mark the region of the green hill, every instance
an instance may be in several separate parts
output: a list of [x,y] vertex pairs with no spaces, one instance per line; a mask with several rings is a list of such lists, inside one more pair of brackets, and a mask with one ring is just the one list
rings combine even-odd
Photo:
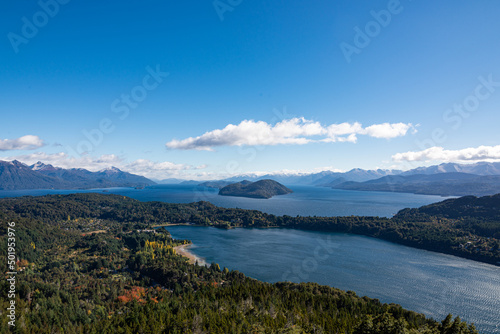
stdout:
[[405,221],[428,221],[433,219],[450,220],[460,229],[485,237],[491,237],[500,239],[500,194],[481,197],[469,196],[453,199],[449,199],[441,202],[435,203],[415,209],[403,209],[395,215],[393,219]]
[[283,195],[288,194],[293,192],[292,190],[277,182],[269,179],[257,181],[256,182],[244,181],[228,185],[220,189],[219,195],[226,196],[233,196],[255,198],[259,198],[268,199],[274,196],[279,195]]

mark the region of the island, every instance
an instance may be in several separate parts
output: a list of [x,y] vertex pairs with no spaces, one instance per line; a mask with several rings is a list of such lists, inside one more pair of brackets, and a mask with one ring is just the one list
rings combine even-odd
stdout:
[[268,199],[274,196],[278,195],[282,195],[289,194],[293,192],[292,190],[277,182],[269,179],[265,179],[254,182],[248,181],[246,180],[241,182],[230,184],[224,187],[219,190],[219,195],[225,196],[229,196],[246,197],[253,198]]

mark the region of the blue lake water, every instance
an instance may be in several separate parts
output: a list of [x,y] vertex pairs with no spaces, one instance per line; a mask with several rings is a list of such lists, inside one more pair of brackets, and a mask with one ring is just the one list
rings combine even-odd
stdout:
[[34,190],[0,191],[0,197],[15,197],[27,195],[37,196],[48,194],[66,194],[78,192],[100,192],[123,195],[143,201],[160,201],[172,203],[188,203],[198,201],[208,201],[216,205],[229,208],[253,209],[277,215],[304,216],[345,216],[354,215],[390,217],[403,208],[412,207],[418,207],[443,200],[446,198],[438,196],[383,192],[370,192],[339,190],[324,187],[302,186],[289,186],[295,193],[281,196],[276,196],[270,199],[257,199],[238,197],[219,196],[217,189],[196,186],[182,185],[155,185],[144,189],[124,188],[116,188],[85,190]]
[[408,309],[423,313],[441,322],[449,312],[475,324],[482,333],[500,333],[500,267],[481,263],[452,256],[408,247],[372,238],[347,234],[305,231],[286,229],[235,229],[227,230],[210,227],[172,226],[167,228],[175,238],[193,240],[191,250],[194,254],[204,259],[207,263],[216,262],[222,267],[240,271],[251,277],[268,282],[274,282],[287,280],[294,282],[314,282],[342,289],[355,291],[359,295],[378,299],[387,303],[397,303]]

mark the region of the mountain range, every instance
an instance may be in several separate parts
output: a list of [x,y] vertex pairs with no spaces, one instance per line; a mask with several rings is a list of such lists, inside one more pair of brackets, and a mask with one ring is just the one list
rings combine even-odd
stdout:
[[[469,195],[482,196],[495,194],[500,192],[500,163],[480,162],[473,164],[466,164],[448,163],[427,167],[421,167],[406,171],[390,169],[365,170],[357,168],[346,172],[325,171],[318,173],[284,173],[260,175],[250,174],[241,175],[217,181],[210,181],[199,184],[203,186],[218,188],[224,187],[225,185],[243,180],[249,180],[256,181],[264,179],[270,179],[288,185],[307,185],[331,187],[338,189],[368,191],[384,191],[449,196],[464,196]],[[184,182],[194,184],[194,181]]]
[[347,181],[356,181],[360,182],[378,178],[389,175],[396,175],[403,172],[399,170],[388,170],[384,169],[370,170],[365,170],[356,168],[346,172],[323,171],[318,173],[276,173],[257,176],[258,175],[247,174],[225,179],[225,181],[230,181],[237,182],[245,179],[254,181],[264,179],[271,179],[284,184],[293,185],[325,185],[340,178]]
[[[229,184],[248,180],[253,182],[265,179],[269,179],[287,185],[325,186],[338,189],[368,191],[385,191],[450,196],[464,196],[469,195],[480,196],[491,195],[500,192],[500,163],[480,162],[473,164],[464,164],[448,163],[427,167],[421,167],[406,171],[391,169],[385,169],[367,170],[356,168],[346,172],[323,171],[318,173],[272,173],[264,175],[252,174],[246,174],[220,180],[212,180],[207,182],[177,179],[168,179],[157,182],[190,185],[201,185],[220,189]],[[143,187],[155,184],[155,182],[142,176],[125,172],[115,167],[96,172],[92,172],[81,168],[66,169],[39,162],[30,166],[18,161],[0,161],[0,190],[35,189],[83,189],[113,187]]]
[[66,169],[39,162],[30,166],[15,160],[13,161],[0,161],[0,190],[42,189],[83,189],[113,187],[143,187],[155,184],[156,183],[144,177],[121,171],[120,169],[113,167],[96,172],[92,172],[85,169],[78,168]]
[[373,180],[362,182],[357,182],[349,181],[331,186],[336,189],[366,191],[378,191],[397,192],[421,194],[447,196],[465,196],[469,195],[482,196],[495,194],[500,192],[500,175],[480,175],[456,172],[449,173],[429,174],[417,174],[388,176]]
[[[356,168],[350,170],[346,172],[323,171],[318,173],[272,173],[261,175],[251,173],[238,175],[220,180],[213,180],[207,181],[213,184],[213,182],[224,181],[228,184],[245,180],[255,181],[263,179],[271,179],[287,185],[304,185],[327,186],[333,186],[347,181],[362,182],[378,179],[386,176],[397,175],[407,176],[408,175],[423,174],[428,175],[450,173],[465,173],[485,176],[488,175],[500,175],[500,163],[479,162],[474,164],[466,164],[448,163],[427,167],[421,167],[405,171],[394,169],[385,169],[367,170]],[[204,181],[197,181],[189,180],[181,182],[184,184],[200,184]],[[171,179],[158,181],[158,183],[171,183]],[[175,179],[175,183],[180,183],[178,179]]]
[[425,174],[453,173],[465,173],[479,175],[500,175],[500,162],[495,163],[485,162],[477,162],[479,163],[469,164],[445,163],[428,167],[421,167],[417,168],[401,173],[402,175]]

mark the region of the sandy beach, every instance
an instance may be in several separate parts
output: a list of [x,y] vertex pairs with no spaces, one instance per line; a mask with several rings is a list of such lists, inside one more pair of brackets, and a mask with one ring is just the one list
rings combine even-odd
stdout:
[[176,253],[189,259],[189,263],[192,264],[198,263],[198,265],[204,265],[206,266],[207,264],[204,259],[197,256],[191,252],[189,251],[189,247],[193,245],[192,244],[189,244],[185,245],[180,245],[173,248],[175,249]]

